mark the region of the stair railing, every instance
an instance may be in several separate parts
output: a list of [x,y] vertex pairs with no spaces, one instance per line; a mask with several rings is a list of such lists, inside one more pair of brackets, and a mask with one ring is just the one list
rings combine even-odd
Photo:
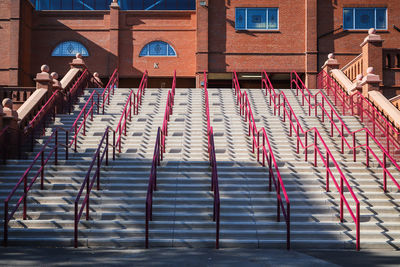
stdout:
[[[388,161],[393,164],[398,171],[400,171],[400,167],[396,161],[389,152],[389,146],[394,144],[389,142],[389,136],[386,135],[387,146],[385,148],[378,139],[375,134],[365,127],[354,131],[350,130],[325,95],[320,90],[317,94],[313,95],[304,84],[296,72],[292,72],[292,77],[295,77],[291,80],[292,88],[294,84],[296,88],[296,96],[300,90],[302,97],[302,105],[304,105],[304,98],[309,106],[309,115],[311,115],[311,110],[315,109],[315,116],[318,116],[318,106],[321,111],[321,121],[325,122],[325,114],[331,123],[331,131],[330,133],[333,138],[334,128],[341,137],[341,153],[344,154],[344,144],[351,151],[353,152],[353,161],[356,162],[356,152],[358,148],[365,147],[366,153],[366,157],[365,161],[368,168],[370,164],[370,154],[376,160],[383,170],[383,188],[384,192],[387,192],[387,176],[389,176],[398,189],[400,189],[400,185],[387,167],[388,165]],[[356,134],[365,134],[366,139],[365,143],[356,146]],[[370,145],[370,140],[372,140],[379,149],[382,154],[382,158],[378,157],[377,152]],[[346,133],[350,136],[352,136],[352,140],[348,141],[346,137]],[[318,101],[318,95],[321,95],[321,101]],[[330,112],[326,110],[326,106],[330,107]],[[314,104],[312,104],[311,98],[314,98]],[[336,123],[335,120],[339,121],[339,127]],[[266,75],[265,71],[263,75]],[[307,92],[308,96],[305,96]]]
[[220,195],[219,190],[218,179],[217,162],[215,152],[215,147],[213,129],[210,122],[209,101],[209,96],[207,86],[207,76],[204,71],[204,88],[205,102],[207,122],[208,151],[210,165],[212,170],[211,189],[214,193],[213,214],[213,219],[216,223],[216,249],[220,248],[219,247],[220,217]]
[[115,87],[118,87],[119,79],[119,74],[118,69],[115,69],[109,81],[104,89],[102,94],[101,97],[103,100],[103,102],[101,106],[103,114],[104,114],[105,102],[106,104],[106,101],[108,106],[110,103],[110,94],[114,94],[114,91]]
[[[300,146],[304,149],[305,161],[308,161],[308,149],[310,148],[314,150],[314,166],[318,167],[318,155],[326,168],[326,193],[330,190],[329,184],[331,178],[340,195],[340,222],[344,222],[344,207],[345,205],[356,226],[356,249],[360,250],[360,203],[353,190],[344,175],[336,160],[316,127],[311,128],[306,131],[303,128],[283,91],[277,94],[269,79],[268,75],[264,71],[263,75],[262,82],[266,90],[266,96],[269,96],[269,104],[274,103],[274,114],[276,114],[276,110],[278,110],[278,116],[280,116],[280,107],[282,107],[283,117],[283,123],[287,119],[290,126],[289,135],[290,137],[295,133],[297,141],[297,154],[300,154]],[[355,204],[355,210],[354,212],[348,201],[345,194],[346,190],[349,193]],[[332,162],[340,177],[339,181],[332,172],[331,167]],[[313,142],[309,142],[307,138],[313,134]],[[317,146],[322,145],[325,150],[325,153]],[[305,136],[303,142],[301,135]]]
[[[262,166],[265,166],[265,161],[267,161],[269,168],[269,191],[272,191],[272,181],[275,188],[277,200],[277,221],[280,221],[281,209],[286,225],[287,249],[290,249],[290,201],[285,188],[279,169],[278,165],[274,156],[273,150],[264,127],[258,130],[254,118],[250,102],[248,99],[247,92],[242,93],[239,83],[236,72],[233,73],[233,84],[237,98],[237,104],[240,109],[240,114],[244,116],[246,123],[248,120],[248,134],[252,139],[252,150],[253,154],[257,148],[257,162],[260,162],[260,149],[262,152]],[[286,209],[283,201],[282,194],[285,200]],[[260,141],[260,136],[262,139],[262,144]],[[274,172],[276,172],[276,178]]]
[[[86,220],[90,220],[89,210],[90,212],[89,206],[90,194],[96,179],[97,183],[97,190],[100,191],[100,170],[105,154],[106,158],[106,165],[108,165],[108,152],[109,146],[113,147],[113,160],[115,160],[115,151],[118,146],[118,152],[121,153],[122,147],[122,136],[127,134],[127,123],[132,120],[132,113],[134,113],[135,107],[135,99],[140,99],[135,96],[134,90],[131,90],[128,96],[123,110],[117,126],[115,130],[108,126],[105,131],[96,151],[93,157],[92,163],[89,168],[75,201],[75,213],[74,236],[74,243],[75,249],[78,245],[78,227],[79,223],[86,206]],[[147,71],[143,76],[142,81],[146,76],[146,82],[140,84],[138,91],[144,92],[145,87],[147,84]],[[79,210],[78,208],[81,196],[85,187],[86,187],[86,194]],[[97,159],[97,167],[95,173],[90,181],[91,172]],[[110,146],[109,138],[109,132],[112,132],[113,136],[113,143]],[[100,151],[104,144],[105,141],[105,145],[102,156],[100,158]]]
[[[74,151],[77,151],[77,140],[80,130],[83,129],[85,135],[86,127],[86,121],[89,115],[93,121],[93,112],[96,105],[97,105],[97,112],[99,112],[99,103],[100,99],[99,94],[95,89],[92,93],[71,127],[68,130],[61,127],[57,127],[43,145],[41,149],[37,154],[30,165],[18,181],[4,202],[4,231],[3,240],[4,246],[7,246],[8,238],[8,226],[10,221],[22,203],[23,203],[23,220],[26,220],[27,216],[27,197],[29,192],[39,176],[40,174],[40,187],[42,191],[44,188],[44,173],[45,167],[52,157],[54,155],[54,164],[58,165],[58,152],[61,147],[65,148],[65,160],[69,160],[69,149],[74,143]],[[29,123],[28,127],[35,127],[36,123],[35,121],[43,119],[44,110],[50,110],[50,107],[53,100],[49,99],[45,105],[41,109],[34,119]],[[9,214],[9,203],[17,190],[23,183],[24,191],[15,206]],[[28,177],[33,167],[40,162],[40,168],[34,175],[29,184],[28,183]],[[65,132],[65,145],[63,142],[59,142],[59,132]],[[71,132],[75,132],[71,141],[69,141],[69,136]],[[46,151],[46,148],[51,148],[47,156],[45,155]],[[98,97],[97,102],[93,99],[96,93]],[[83,120],[78,126],[79,119],[83,116]],[[50,147],[52,142],[54,142],[54,146]],[[78,83],[80,79],[78,79],[74,86]],[[84,72],[81,77],[86,73]],[[107,87],[103,90],[106,91]]]
[[166,150],[166,137],[168,134],[168,123],[173,111],[174,99],[176,83],[176,71],[175,69],[171,88],[168,92],[168,94],[164,116],[163,121],[162,128],[158,127],[157,134],[155,145],[151,170],[149,178],[149,182],[148,187],[146,198],[146,207],[145,230],[145,248],[149,248],[149,222],[152,221],[152,212],[153,196],[153,192],[157,190],[157,167],[163,159],[163,154]]
[[139,107],[142,103],[142,97],[145,93],[145,88],[147,88],[148,78],[148,73],[146,69],[143,75],[138,89],[136,95],[134,102],[135,102],[134,115],[138,114]]
[[[113,144],[111,145],[113,150],[113,160],[115,160],[115,132],[109,125],[105,131],[94,155],[92,161],[90,165],[87,173],[80,189],[74,203],[74,210],[75,214],[74,219],[74,247],[77,248],[78,246],[78,225],[84,211],[86,216],[86,220],[90,220],[90,194],[93,187],[96,181],[97,192],[100,190],[100,186],[101,168],[105,157],[105,165],[108,166],[109,160],[109,148],[110,144],[109,139],[109,132],[113,132]],[[80,204],[81,197],[86,187],[86,193],[84,199]],[[96,167],[93,175],[91,174],[93,169],[96,164]],[[103,147],[103,153],[100,152]]]

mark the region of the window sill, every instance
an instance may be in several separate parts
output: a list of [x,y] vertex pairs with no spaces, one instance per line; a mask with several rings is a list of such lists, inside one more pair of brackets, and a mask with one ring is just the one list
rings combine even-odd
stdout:
[[[354,33],[365,33],[369,31],[369,29],[343,29],[343,31],[346,31]],[[376,30],[377,33],[389,33],[390,31],[386,29],[384,30]]]
[[249,32],[254,33],[280,33],[282,32],[278,29],[279,30],[265,30],[259,29],[261,30],[255,29],[246,29],[248,30],[235,29],[235,32],[240,33],[245,33]]

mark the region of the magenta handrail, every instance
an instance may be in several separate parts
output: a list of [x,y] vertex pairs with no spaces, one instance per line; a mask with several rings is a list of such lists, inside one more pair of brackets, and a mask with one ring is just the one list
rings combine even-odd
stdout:
[[[266,90],[266,95],[269,95],[269,106],[273,103],[275,116],[278,108],[278,116],[280,116],[280,109],[283,108],[283,120],[285,122],[287,117],[290,125],[289,136],[292,136],[293,130],[295,131],[297,142],[297,153],[300,154],[300,144],[305,152],[305,161],[308,161],[308,148],[314,148],[314,166],[317,167],[317,156],[319,155],[326,169],[326,191],[329,192],[329,179],[332,179],[340,195],[340,221],[343,222],[344,215],[343,208],[345,205],[356,226],[356,249],[360,250],[360,203],[353,190],[344,175],[341,169],[317,128],[313,127],[306,131],[302,127],[286,96],[282,90],[278,95],[276,92],[270,81],[268,76],[264,70],[263,74],[262,83]],[[355,203],[355,212],[351,207],[344,193],[344,186],[347,190]],[[330,162],[333,163],[340,177],[340,185],[330,169]],[[308,137],[312,132],[314,136],[314,141],[308,144]],[[323,153],[318,146],[318,144],[322,144],[325,149],[326,156],[324,157]],[[301,138],[301,134],[304,134],[304,143]],[[278,98],[278,103],[275,102]],[[281,103],[281,96],[283,100]]]
[[[113,160],[115,160],[115,132],[112,128],[108,126],[105,131],[94,155],[90,166],[80,189],[74,203],[74,210],[75,214],[74,219],[74,247],[77,248],[78,246],[78,225],[86,206],[86,220],[89,220],[90,216],[90,194],[94,184],[96,181],[96,186],[98,191],[100,190],[100,186],[101,168],[105,156],[105,165],[108,166],[109,160],[109,132],[111,131],[113,134]],[[79,210],[79,204],[83,191],[86,186],[86,194],[83,200]],[[95,164],[96,164],[95,174],[90,179],[91,173]],[[103,151],[101,154],[101,149],[104,145]]]
[[114,91],[115,87],[118,87],[119,78],[119,74],[118,69],[115,69],[109,80],[109,81],[104,89],[102,94],[101,96],[103,100],[102,107],[101,105],[104,115],[104,109],[106,101],[107,101],[108,106],[110,103],[110,95],[111,93],[114,94]]
[[[304,84],[296,72],[291,73],[296,77],[291,80],[291,86],[296,85],[296,95],[300,91],[302,94],[302,105],[304,105],[304,98],[309,106],[309,115],[311,115],[311,110],[315,109],[315,116],[318,116],[318,106],[321,110],[322,120],[323,123],[325,120],[325,114],[331,122],[331,136],[333,136],[333,128],[337,131],[341,137],[341,153],[344,154],[344,144],[346,144],[347,148],[353,151],[353,161],[356,162],[356,152],[357,148],[365,147],[366,151],[366,160],[365,160],[367,167],[369,167],[370,161],[370,153],[375,160],[376,160],[383,170],[383,188],[384,192],[387,192],[387,176],[389,176],[398,189],[400,189],[400,185],[387,167],[388,159],[400,172],[400,167],[389,151],[389,141],[390,137],[386,134],[387,145],[387,149],[383,146],[374,133],[373,133],[366,127],[353,131],[349,129],[325,95],[320,91],[314,95],[309,90]],[[356,133],[365,132],[366,139],[365,143],[356,146]],[[382,159],[380,159],[376,152],[371,148],[369,140],[371,139],[382,153]],[[346,137],[345,132],[352,137],[351,144],[349,142]],[[325,102],[331,110],[327,112]],[[335,119],[339,120],[340,127],[336,124]],[[318,101],[318,95],[321,95],[321,102]],[[314,106],[311,102],[311,98],[314,98]],[[306,95],[305,90],[308,94],[308,98]],[[266,75],[265,71],[263,75]]]
[[[280,221],[281,209],[285,220],[286,225],[287,249],[290,249],[290,201],[283,182],[269,139],[264,127],[258,130],[257,129],[252,110],[250,102],[248,99],[247,92],[242,93],[239,83],[236,72],[234,72],[233,79],[233,84],[237,98],[237,105],[239,105],[240,115],[244,115],[245,119],[249,123],[248,134],[252,139],[252,152],[255,153],[255,149],[257,149],[257,162],[260,162],[260,148],[262,152],[262,166],[265,166],[265,161],[267,161],[269,166],[269,191],[272,191],[272,182],[273,182],[277,196],[277,221]],[[286,209],[281,194],[281,190],[284,197],[286,205]],[[262,138],[262,144],[260,141],[260,135]],[[266,143],[267,143],[268,149],[267,151]],[[273,169],[276,173],[276,178]]]
[[138,111],[139,107],[142,103],[142,97],[145,93],[145,88],[147,88],[148,77],[148,73],[146,69],[143,75],[138,89],[136,94],[135,103],[134,114],[138,114]]
[[[4,246],[7,246],[8,238],[8,226],[9,222],[19,207],[22,202],[23,204],[23,219],[26,220],[27,216],[27,197],[28,193],[40,174],[41,178],[41,190],[43,190],[44,174],[44,169],[54,153],[54,164],[58,165],[58,151],[59,147],[65,147],[65,159],[68,160],[69,148],[75,143],[74,150],[77,151],[76,145],[79,132],[83,127],[84,135],[86,130],[86,120],[90,114],[93,121],[93,111],[95,104],[98,107],[97,112],[99,112],[99,104],[100,98],[97,99],[97,103],[94,102],[94,94],[100,95],[96,90],[94,90],[71,127],[68,130],[58,126],[56,129],[43,145],[41,149],[37,154],[31,164],[26,170],[12,190],[4,202]],[[9,202],[19,187],[23,183],[24,187],[24,192],[10,214],[8,210]],[[39,159],[40,158],[41,166],[32,179],[28,187],[28,176],[32,168]],[[65,138],[65,144],[58,141],[58,136],[60,131],[64,131],[66,135]],[[54,146],[46,158],[44,154],[47,147],[50,147],[50,142],[54,139]],[[87,70],[85,70],[72,88],[77,88],[77,84],[82,80],[84,76],[87,76]],[[69,134],[73,129],[76,131],[71,141],[69,141]],[[79,120],[83,115],[83,120],[79,126],[78,125]],[[47,101],[47,106],[49,104],[51,102]],[[32,125],[36,123],[31,121]],[[43,106],[41,110],[45,109]],[[107,87],[103,90],[106,91]],[[89,103],[90,107],[88,108]],[[86,112],[87,107],[88,111]]]
[[175,69],[171,88],[168,92],[168,94],[164,116],[163,121],[162,128],[158,127],[157,134],[153,156],[152,166],[149,178],[149,182],[148,187],[146,198],[146,205],[145,228],[145,248],[149,248],[149,222],[152,221],[152,212],[153,196],[153,192],[157,190],[157,167],[163,159],[163,154],[166,150],[166,137],[168,134],[168,123],[173,111],[174,100],[176,83],[176,71]]
[[204,88],[205,102],[207,122],[208,151],[210,165],[212,169],[211,189],[214,193],[213,215],[213,219],[216,223],[216,246],[215,244],[216,249],[219,249],[220,223],[220,194],[219,190],[218,179],[217,162],[215,152],[215,147],[213,129],[210,122],[209,101],[209,96],[207,86],[207,76],[205,71],[204,73]]

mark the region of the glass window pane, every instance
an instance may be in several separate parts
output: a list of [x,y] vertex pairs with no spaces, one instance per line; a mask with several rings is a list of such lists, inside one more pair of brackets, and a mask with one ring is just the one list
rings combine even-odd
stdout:
[[250,29],[266,29],[266,10],[264,9],[247,9],[247,28]]
[[386,12],[386,8],[377,8],[376,11],[376,29],[387,29],[387,25]]
[[268,11],[268,29],[278,29],[278,9],[276,8],[269,8]]
[[374,9],[366,8],[359,8],[355,9],[355,28],[358,29],[366,29],[373,28],[375,27],[374,18]]
[[62,0],[61,5],[63,10],[72,10],[73,4],[72,6],[72,1]]
[[153,42],[149,44],[150,46],[149,54],[152,56],[163,56],[167,55],[167,44],[163,42]]
[[149,45],[147,45],[144,47],[143,48],[140,53],[140,56],[148,56],[148,49]]
[[173,48],[169,45],[168,46],[168,56],[176,56],[176,54]]
[[347,8],[343,9],[343,25],[344,29],[354,29],[353,20],[353,9],[351,8]]
[[235,23],[235,28],[238,29],[245,29],[245,9],[240,8],[236,8]]
[[49,10],[49,0],[38,0],[37,3],[37,8],[40,10]]

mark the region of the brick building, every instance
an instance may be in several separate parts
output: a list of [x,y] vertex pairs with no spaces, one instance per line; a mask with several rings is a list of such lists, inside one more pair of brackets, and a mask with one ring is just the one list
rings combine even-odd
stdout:
[[[114,1],[104,0],[0,0],[0,34],[2,42],[0,56],[0,85],[15,86],[31,86],[35,75],[44,62],[61,75],[66,73],[72,55],[79,51],[84,55],[89,69],[98,71],[102,77],[109,77],[116,66],[119,67],[122,86],[136,86],[146,68],[152,78],[149,87],[168,87],[173,70],[177,70],[178,86],[200,86],[203,70],[207,71],[210,85],[231,87],[231,73],[236,69],[246,86],[259,86],[259,71],[265,69],[277,84],[287,85],[290,71],[295,70],[304,76],[309,87],[316,87],[316,76],[330,52],[334,52],[341,67],[361,53],[360,44],[365,37],[369,28],[375,28],[384,40],[383,48],[398,48],[400,43],[400,2],[396,0],[301,0],[297,1],[259,0],[250,1],[228,0],[181,0],[177,1],[161,0]],[[394,67],[399,67],[400,54],[393,58]]]

